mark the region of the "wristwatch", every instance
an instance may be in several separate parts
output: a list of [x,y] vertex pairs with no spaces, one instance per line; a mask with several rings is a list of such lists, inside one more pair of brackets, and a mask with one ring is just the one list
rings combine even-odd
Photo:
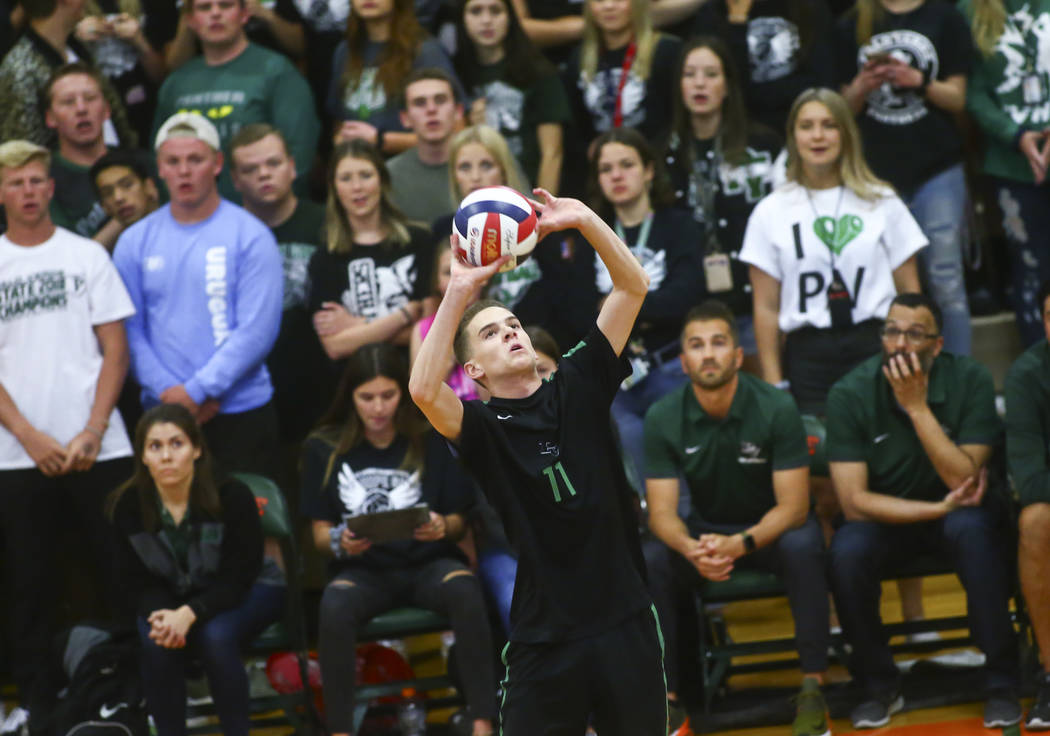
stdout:
[[756,542],[751,534],[746,531],[743,531],[739,533],[744,543],[746,553],[749,554],[755,552],[757,548]]

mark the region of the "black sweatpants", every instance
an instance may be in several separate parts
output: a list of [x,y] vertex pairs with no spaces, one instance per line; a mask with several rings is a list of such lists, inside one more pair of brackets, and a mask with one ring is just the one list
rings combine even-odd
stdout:
[[503,683],[504,697],[501,706],[502,736],[579,736],[585,732],[590,717],[599,736],[666,736],[668,727],[667,692],[663,662],[663,641],[655,606],[649,606],[610,630],[591,636],[569,641],[542,643],[508,643],[502,652],[506,673]]

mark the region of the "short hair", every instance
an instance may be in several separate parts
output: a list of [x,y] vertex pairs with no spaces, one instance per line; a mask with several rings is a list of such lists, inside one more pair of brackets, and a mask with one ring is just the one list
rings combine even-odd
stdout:
[[101,197],[97,183],[98,177],[104,170],[115,167],[122,167],[127,168],[143,182],[152,178],[144,156],[136,150],[124,148],[110,150],[92,165],[89,171],[89,175],[92,186],[97,197]]
[[42,162],[46,170],[50,171],[51,157],[50,151],[46,148],[30,141],[16,139],[0,144],[0,177],[2,177],[6,170],[20,168],[34,161]]
[[921,307],[925,308],[932,314],[938,334],[943,331],[943,314],[938,304],[930,297],[924,294],[917,292],[910,292],[908,293],[900,293],[893,299],[890,305],[890,310],[895,305],[899,305],[911,309],[915,309]]
[[42,99],[46,109],[50,108],[52,101],[52,91],[55,84],[62,78],[76,74],[85,75],[93,79],[98,86],[100,93],[104,92],[104,84],[102,75],[96,67],[82,60],[78,60],[61,65],[56,68],[51,75],[46,85]]
[[721,320],[726,323],[734,346],[740,346],[739,330],[735,316],[731,309],[722,301],[714,299],[709,299],[690,309],[684,319],[679,340],[684,341],[685,330],[692,322]]
[[460,365],[465,364],[472,356],[469,336],[467,329],[471,321],[479,312],[491,307],[498,307],[507,309],[506,305],[494,299],[480,299],[467,307],[457,327],[453,344],[455,358]]
[[437,80],[446,82],[449,86],[453,95],[453,99],[456,104],[461,104],[462,100],[457,86],[449,72],[439,67],[423,67],[411,71],[406,77],[401,89],[400,104],[402,109],[408,109],[407,93],[408,87],[416,82],[426,80]]
[[561,356],[561,351],[555,339],[547,330],[540,326],[536,325],[531,325],[524,328],[525,333],[527,334],[534,349],[535,350],[549,356],[557,362]]
[[269,123],[259,122],[248,124],[240,128],[236,135],[232,138],[229,144],[229,150],[232,158],[236,149],[256,143],[270,135],[276,136],[280,141],[286,154],[291,157],[290,151],[287,140],[281,131]]

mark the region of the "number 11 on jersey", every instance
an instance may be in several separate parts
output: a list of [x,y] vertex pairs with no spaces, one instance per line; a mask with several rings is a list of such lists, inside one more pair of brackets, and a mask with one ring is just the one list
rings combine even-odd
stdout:
[[543,469],[543,472],[547,477],[551,487],[554,497],[556,503],[561,503],[562,497],[559,488],[559,484],[554,472],[557,470],[566,488],[571,496],[575,496],[576,492],[564,469],[561,460],[554,464]]

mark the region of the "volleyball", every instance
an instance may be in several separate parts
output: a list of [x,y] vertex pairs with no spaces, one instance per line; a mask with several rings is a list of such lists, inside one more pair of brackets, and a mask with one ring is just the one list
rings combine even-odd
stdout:
[[463,199],[453,219],[453,228],[458,237],[458,253],[465,262],[474,266],[486,266],[507,254],[514,257],[500,269],[506,271],[514,268],[532,252],[537,240],[537,216],[529,200],[513,189],[505,186],[479,188]]

